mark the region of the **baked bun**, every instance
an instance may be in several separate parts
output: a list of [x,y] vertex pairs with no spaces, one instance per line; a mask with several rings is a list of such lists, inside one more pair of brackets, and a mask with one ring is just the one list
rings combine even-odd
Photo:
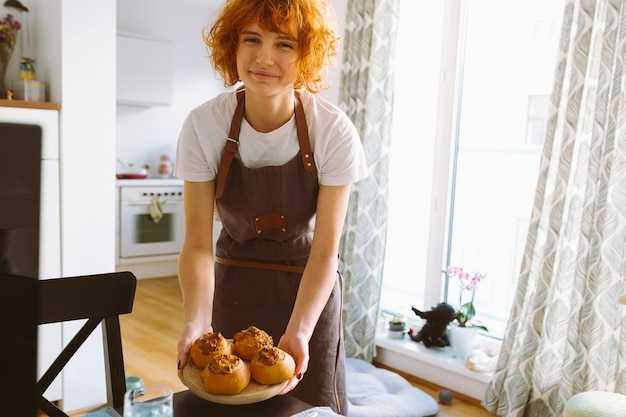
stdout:
[[295,362],[292,356],[286,352],[276,347],[265,347],[258,352],[253,358],[250,363],[250,371],[253,379],[260,384],[271,385],[286,381],[294,375],[295,367]]
[[236,333],[233,338],[233,342],[234,354],[245,360],[251,360],[263,347],[273,347],[273,342],[272,337],[268,335],[265,331],[261,330],[254,326],[250,326],[245,330]]
[[208,392],[213,394],[226,395],[238,394],[246,388],[250,381],[251,375],[249,367],[247,363],[237,356],[230,354],[221,354],[213,357],[202,373],[203,381]]
[[201,369],[204,369],[213,357],[219,354],[232,354],[232,343],[219,332],[209,332],[197,339],[192,345],[190,349],[190,355],[195,365]]

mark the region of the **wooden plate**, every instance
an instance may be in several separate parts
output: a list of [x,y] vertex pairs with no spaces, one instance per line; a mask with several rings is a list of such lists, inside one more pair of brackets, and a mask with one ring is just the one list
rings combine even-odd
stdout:
[[287,385],[288,380],[278,384],[270,385],[263,385],[258,383],[251,379],[249,384],[243,391],[238,394],[230,395],[224,395],[212,394],[207,391],[202,376],[202,369],[198,368],[190,358],[183,370],[183,376],[186,384],[193,393],[202,398],[209,401],[222,404],[230,404],[235,405],[257,403],[275,396]]

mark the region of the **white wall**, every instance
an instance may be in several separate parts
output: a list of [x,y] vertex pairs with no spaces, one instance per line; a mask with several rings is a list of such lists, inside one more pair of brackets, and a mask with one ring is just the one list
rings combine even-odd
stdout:
[[117,31],[133,33],[171,42],[174,54],[172,87],[173,91],[171,106],[145,107],[117,106],[117,130],[116,134],[117,156],[121,161],[138,165],[148,164],[150,176],[157,176],[158,159],[162,153],[169,154],[173,161],[179,132],[185,117],[196,106],[225,90],[222,81],[217,79],[210,65],[205,47],[201,37],[201,32],[219,5],[218,1],[206,1],[203,5],[185,2],[175,2],[163,0],[118,0],[117,21]]
[[31,0],[22,2],[30,9],[34,37],[37,78],[48,83],[49,100],[60,104],[60,137],[62,252],[62,274],[73,275],[114,271],[115,264],[114,243],[115,205],[115,37],[116,7],[110,0]]
[[[116,5],[109,0],[24,0],[23,4],[30,9],[29,18],[32,25],[37,77],[48,84],[48,99],[60,104],[60,170],[61,210],[61,275],[65,276],[109,272],[115,270],[115,87],[115,39]],[[64,407],[71,410],[99,403],[106,399],[103,365],[93,360],[102,357],[101,333],[96,332],[87,343],[87,350],[79,352],[64,371]],[[66,343],[77,326],[63,326],[63,337]]]

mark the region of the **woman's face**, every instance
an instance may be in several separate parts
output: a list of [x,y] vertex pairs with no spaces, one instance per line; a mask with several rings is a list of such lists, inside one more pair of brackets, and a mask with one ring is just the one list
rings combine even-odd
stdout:
[[291,95],[298,72],[299,64],[297,41],[285,33],[278,33],[265,30],[256,22],[244,27],[239,36],[239,42],[237,50],[237,68],[239,77],[244,83],[248,91],[265,96],[272,96],[288,90]]

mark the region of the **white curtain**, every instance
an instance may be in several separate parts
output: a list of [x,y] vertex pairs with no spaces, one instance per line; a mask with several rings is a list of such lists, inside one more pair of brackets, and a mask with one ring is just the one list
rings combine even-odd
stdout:
[[626,394],[626,312],[617,299],[626,291],[625,265],[626,253],[626,78],[624,72],[626,57],[626,0],[566,0],[563,27],[551,106],[551,114],[540,170],[540,174],[517,292],[494,378],[489,385],[483,404],[490,411],[500,416],[561,416],[565,401],[575,393],[591,390],[602,390]]
[[348,0],[346,27],[340,91],[340,103],[359,131],[367,159],[370,176],[353,187],[340,251],[341,257],[341,269],[344,279],[344,330],[347,356],[371,360],[375,351],[374,343],[380,296],[387,224],[388,152],[391,135],[391,124],[393,93],[393,67],[399,4],[399,0]]

